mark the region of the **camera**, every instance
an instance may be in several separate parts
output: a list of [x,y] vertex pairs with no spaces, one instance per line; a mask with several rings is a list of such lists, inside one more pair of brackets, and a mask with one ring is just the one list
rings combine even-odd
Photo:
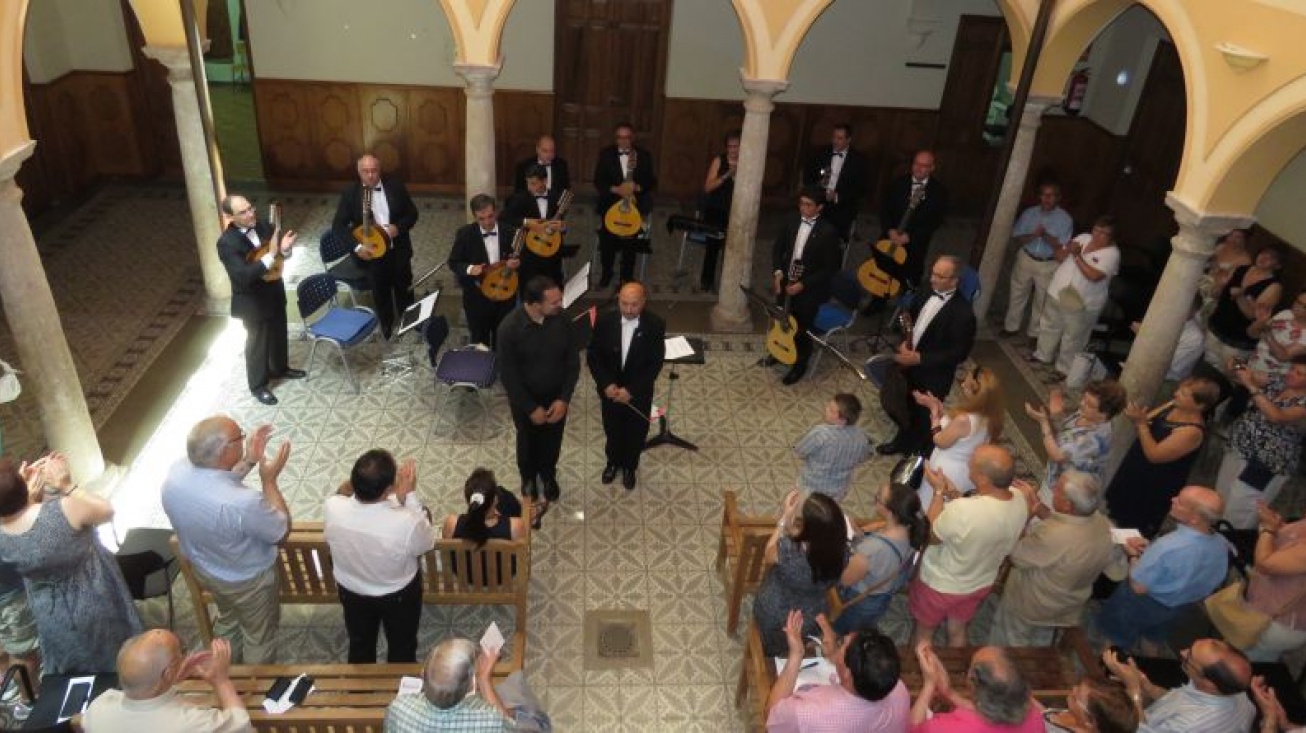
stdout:
[[1243,359],[1238,358],[1232,360],[1232,369],[1235,371],[1242,371],[1247,369],[1247,362]]

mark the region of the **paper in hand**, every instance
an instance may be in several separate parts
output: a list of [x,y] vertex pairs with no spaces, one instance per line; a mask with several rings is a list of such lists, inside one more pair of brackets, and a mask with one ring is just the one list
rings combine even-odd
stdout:
[[405,675],[401,677],[397,695],[416,694],[420,694],[422,691],[423,682],[422,678]]
[[1141,534],[1137,529],[1125,528],[1116,528],[1112,527],[1110,531],[1114,543],[1124,545],[1128,539],[1137,538],[1142,538]]
[[491,622],[480,640],[480,644],[483,650],[488,654],[496,654],[501,650],[505,642],[505,638],[502,634],[496,622]]

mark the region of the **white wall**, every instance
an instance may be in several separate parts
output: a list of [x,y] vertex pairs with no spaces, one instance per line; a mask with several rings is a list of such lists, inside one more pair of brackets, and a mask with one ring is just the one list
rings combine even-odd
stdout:
[[[383,5],[350,0],[259,0],[247,4],[251,48],[256,75],[265,78],[447,86],[464,85],[451,68],[456,52],[451,29],[436,0],[387,0]],[[552,88],[553,22],[553,0],[523,0],[516,3],[507,23],[503,45],[504,65],[495,87],[518,90],[548,90]]]
[[1090,82],[1084,105],[1083,114],[1108,130],[1120,136],[1128,133],[1159,40],[1170,38],[1163,25],[1149,12],[1140,6],[1132,6],[1116,18],[1095,40],[1089,56]]
[[[869,2],[865,0],[837,0],[818,18],[798,51],[791,69],[789,89],[776,99],[786,102],[839,104],[936,109],[939,105],[948,70],[905,68],[905,62],[948,63],[961,14],[998,16],[1000,12],[993,0],[895,0],[891,2]],[[666,89],[668,97],[743,99],[738,71],[743,61],[743,41],[739,23],[729,3],[680,0],[674,6]],[[909,17],[913,27],[930,30],[919,46],[907,31]]]
[[117,0],[40,0],[29,3],[23,55],[32,83],[48,82],[72,70],[89,70],[118,72],[130,70],[133,65],[121,8]]
[[1300,250],[1306,251],[1306,217],[1302,216],[1303,192],[1306,192],[1306,148],[1294,157],[1275,179],[1258,204],[1255,214],[1259,224]]

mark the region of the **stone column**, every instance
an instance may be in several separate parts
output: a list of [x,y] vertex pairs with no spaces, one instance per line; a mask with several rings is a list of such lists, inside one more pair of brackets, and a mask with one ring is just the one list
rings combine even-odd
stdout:
[[493,96],[493,82],[500,72],[501,64],[490,65],[455,64],[454,71],[466,81],[465,157],[466,202],[479,193],[496,196],[495,143]]
[[206,308],[211,314],[228,312],[231,293],[230,282],[218,256],[216,242],[222,230],[213,183],[215,178],[209,161],[206,139],[200,114],[196,85],[186,47],[145,46],[143,50],[147,56],[157,60],[167,68],[189,204],[197,249],[206,291]]
[[29,143],[0,159],[0,296],[21,364],[24,388],[33,391],[39,405],[44,435],[50,447],[67,455],[75,482],[91,484],[104,473],[105,464],[64,331],[29,224],[20,206],[22,191],[13,180],[21,165],[33,153],[35,142]]
[[982,287],[980,295],[975,304],[977,318],[983,323],[988,312],[1010,244],[1014,224],[1023,192],[1034,145],[1043,113],[1058,99],[1045,97],[1030,97],[1027,101],[1020,119],[1010,158],[985,244],[979,270]]
[[768,145],[770,114],[774,107],[773,96],[788,88],[788,81],[750,79],[744,78],[742,83],[747,95],[743,103],[745,114],[741,132],[740,154],[736,172],[718,302],[711,312],[712,329],[721,332],[748,332],[752,326],[746,295],[736,286],[741,283],[751,285],[757,225]]

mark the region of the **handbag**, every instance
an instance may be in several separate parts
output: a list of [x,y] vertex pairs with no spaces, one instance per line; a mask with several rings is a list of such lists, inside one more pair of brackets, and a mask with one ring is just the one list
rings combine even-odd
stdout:
[[1208,597],[1204,602],[1205,610],[1212,623],[1229,644],[1243,650],[1254,647],[1273,620],[1306,596],[1306,588],[1298,593],[1271,615],[1253,608],[1245,601],[1246,585],[1244,580],[1237,580]]
[[21,393],[21,385],[18,379],[19,372],[6,362],[0,359],[0,404],[6,403],[16,400]]

